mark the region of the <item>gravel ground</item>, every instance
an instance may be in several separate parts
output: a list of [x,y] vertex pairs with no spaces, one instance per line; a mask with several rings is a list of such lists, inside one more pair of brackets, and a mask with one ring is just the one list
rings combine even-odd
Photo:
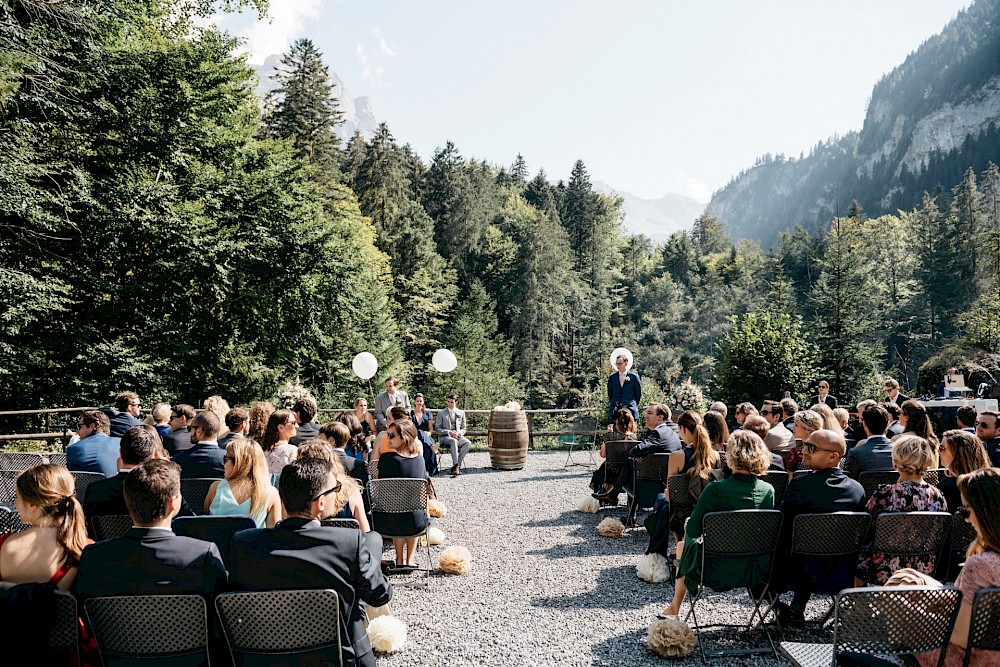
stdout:
[[[648,534],[641,528],[619,539],[599,537],[595,526],[606,515],[624,516],[624,505],[595,514],[581,514],[574,507],[585,492],[593,466],[564,467],[566,452],[531,452],[525,469],[518,471],[493,471],[487,453],[471,453],[466,460],[466,470],[456,479],[440,474],[434,481],[440,500],[448,507],[447,515],[432,522],[446,534],[444,545],[432,547],[434,562],[443,548],[455,544],[466,546],[472,552],[472,568],[465,576],[432,575],[426,588],[426,573],[392,576],[395,593],[391,606],[393,614],[408,625],[408,639],[402,652],[378,657],[380,667],[412,665],[447,666],[481,665],[548,666],[656,665],[668,663],[645,646],[646,627],[672,598],[673,583],[650,584],[636,578],[635,566],[645,549]],[[713,595],[699,603],[699,620],[704,623],[746,619],[752,609],[746,593]],[[715,665],[742,664],[769,665],[786,664],[768,655],[714,660]],[[812,605],[806,616],[814,617],[825,612],[826,598]],[[701,665],[696,648],[694,655],[676,664]],[[763,633],[757,632],[749,640],[767,645]],[[587,461],[586,453],[573,455],[580,462]],[[421,552],[420,563],[426,564],[426,552]]]

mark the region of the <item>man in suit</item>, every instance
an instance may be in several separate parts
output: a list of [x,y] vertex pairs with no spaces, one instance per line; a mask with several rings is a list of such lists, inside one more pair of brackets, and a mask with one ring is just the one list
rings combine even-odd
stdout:
[[963,405],[957,408],[956,415],[956,419],[958,428],[964,431],[975,434],[978,417],[977,411],[975,407],[971,405]]
[[74,591],[82,601],[89,597],[159,594],[200,594],[210,598],[223,590],[226,579],[226,572],[217,547],[213,543],[175,535],[171,529],[171,521],[179,512],[182,500],[180,492],[180,467],[173,462],[160,459],[152,459],[138,465],[127,474],[124,481],[124,497],[135,526],[123,537],[110,539],[87,546],[83,552]]
[[648,430],[644,440],[630,449],[618,479],[609,490],[603,493],[592,493],[593,497],[606,504],[617,505],[618,497],[626,483],[632,479],[635,459],[658,453],[666,453],[682,450],[682,444],[677,433],[668,426],[672,415],[668,406],[658,403],[652,403],[646,409],[644,415],[646,426]]
[[298,423],[296,435],[289,439],[289,444],[296,446],[309,440],[317,438],[319,434],[320,425],[314,420],[318,410],[318,406],[315,400],[309,397],[305,397],[296,401],[291,410],[295,416]]
[[829,395],[829,384],[825,381],[820,381],[817,386],[818,394],[811,397],[807,407],[818,404],[824,404],[832,409],[836,409],[838,406],[838,402],[835,396]]
[[791,432],[794,425],[794,414],[799,411],[799,407],[796,401],[790,397],[781,399],[780,403],[782,414],[782,425]]
[[634,419],[638,422],[638,406],[641,400],[641,381],[637,374],[627,370],[629,363],[629,358],[624,355],[619,355],[615,361],[617,371],[609,376],[607,383],[607,390],[609,401],[608,417],[607,418],[609,431],[614,428],[614,413],[620,406],[628,409],[632,414]]
[[114,408],[118,411],[116,415],[110,418],[110,437],[121,438],[124,433],[131,428],[140,424],[138,418],[141,413],[141,402],[137,393],[131,392],[121,393],[116,399]]
[[[338,421],[327,423],[320,428],[320,439],[324,440],[333,447],[347,473],[358,482],[362,489],[367,489],[369,481],[368,467],[364,461],[357,459],[346,452],[345,448],[350,438],[350,430],[346,425]],[[369,492],[363,492],[362,496],[366,511],[370,516],[370,496]]]
[[[813,590],[821,584],[829,591],[831,583],[840,588],[852,587],[857,556],[845,559],[807,558],[797,563],[784,562],[791,547],[792,529],[796,515],[805,514],[864,511],[865,495],[860,483],[848,477],[838,465],[846,452],[846,443],[843,437],[833,431],[821,429],[811,434],[804,445],[803,464],[812,470],[811,474],[795,476],[789,483],[779,508],[784,517],[777,553],[779,566],[773,571],[784,574],[784,583],[795,592],[791,605],[779,602],[778,611],[781,623],[800,623],[804,621],[804,610]],[[776,591],[786,588],[780,585]]]
[[[118,472],[115,476],[91,483],[87,487],[83,504],[84,514],[88,521],[94,516],[125,515],[129,514],[123,487],[124,481],[130,471],[137,466],[156,457],[161,447],[160,439],[154,427],[147,425],[139,425],[126,432],[121,439],[119,451]],[[194,516],[193,512],[186,502],[182,499],[178,516]]]
[[234,588],[247,590],[333,589],[338,593],[340,605],[341,658],[345,667],[374,667],[376,662],[365,628],[366,604],[381,607],[392,599],[392,587],[380,568],[382,537],[373,531],[363,534],[355,529],[322,526],[320,520],[335,514],[332,495],[340,488],[329,462],[319,459],[302,459],[285,466],[279,482],[279,492],[287,518],[274,528],[254,529],[238,532],[233,539],[230,580]]
[[898,406],[900,406],[906,401],[911,399],[907,396],[903,395],[899,390],[899,382],[891,377],[885,381],[884,386],[888,401],[894,403]]
[[900,405],[891,401],[885,401],[882,405],[889,415],[889,425],[887,428],[887,435],[890,439],[896,435],[900,435],[905,431],[905,427],[899,422],[899,418],[901,411]]
[[72,471],[93,472],[102,474],[106,477],[113,477],[117,472],[117,463],[120,438],[109,436],[110,427],[107,415],[99,410],[84,410],[78,420],[78,433],[80,439],[66,448],[67,469]]
[[769,400],[764,402],[759,414],[768,421],[769,429],[767,437],[763,439],[771,452],[783,452],[789,450],[795,444],[793,434],[783,424],[783,411],[779,402]]
[[976,435],[984,444],[993,467],[1000,467],[1000,413],[992,410],[985,410],[979,414],[976,424]]
[[862,472],[893,470],[892,455],[893,444],[885,435],[889,420],[889,414],[884,407],[878,405],[867,408],[860,418],[865,428],[866,439],[863,444],[853,447],[847,454],[844,465],[844,469],[853,479],[857,480]]
[[861,443],[866,439],[867,435],[860,417],[866,409],[879,404],[874,399],[865,399],[857,404],[856,411],[858,418],[857,423],[853,424],[848,427],[846,435],[847,439],[854,441],[854,446]]
[[246,438],[249,428],[249,414],[247,410],[243,408],[232,408],[227,413],[224,421],[229,432],[223,437],[218,439],[218,446],[224,450],[231,440]]
[[391,408],[395,406],[399,406],[404,407],[408,412],[411,408],[409,396],[404,390],[398,388],[398,380],[391,376],[385,379],[385,391],[379,394],[376,398],[376,430],[379,432],[386,430],[386,416]]
[[176,404],[171,407],[171,413],[169,423],[172,432],[163,439],[163,445],[170,455],[191,448],[192,444],[189,431],[189,425],[196,415],[196,411],[193,406],[186,404]]
[[225,449],[219,447],[217,439],[218,434],[221,429],[221,423],[217,415],[207,409],[196,415],[188,428],[189,436],[193,444],[191,448],[176,452],[171,458],[181,467],[181,478],[223,478]]
[[451,471],[453,477],[460,475],[462,463],[471,446],[471,442],[465,436],[467,425],[464,411],[457,408],[458,394],[451,394],[447,396],[447,408],[437,412],[434,429],[435,434],[439,436],[439,443],[441,447],[446,447],[450,449],[453,465]]

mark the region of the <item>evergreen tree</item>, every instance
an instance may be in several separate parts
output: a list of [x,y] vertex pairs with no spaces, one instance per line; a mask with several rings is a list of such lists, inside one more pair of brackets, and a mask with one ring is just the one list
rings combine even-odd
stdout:
[[982,274],[984,283],[984,291],[991,291],[995,298],[1000,298],[1000,171],[995,163],[991,161],[982,175],[981,180],[982,226],[983,250],[982,257],[984,257]]
[[401,153],[387,125],[381,123],[368,146],[353,183],[353,187],[358,196],[362,213],[371,218],[375,225],[378,245],[381,250],[390,254],[395,241],[402,229],[402,219],[405,211],[409,210],[409,200],[407,196],[410,186],[406,177]]

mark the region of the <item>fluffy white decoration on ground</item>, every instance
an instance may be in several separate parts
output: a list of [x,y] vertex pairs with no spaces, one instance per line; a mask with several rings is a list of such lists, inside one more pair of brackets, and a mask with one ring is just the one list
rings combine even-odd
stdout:
[[436,518],[443,518],[447,513],[447,508],[441,501],[432,498],[428,500],[428,512],[431,517]]
[[601,536],[619,538],[625,533],[625,527],[621,520],[615,517],[605,517],[597,526],[597,531]]
[[430,545],[438,545],[443,543],[445,539],[445,535],[443,531],[435,527],[431,527],[428,532],[428,540]]
[[662,656],[670,658],[679,658],[691,655],[696,645],[697,640],[692,630],[685,622],[675,619],[656,620],[648,627],[647,644],[653,651]]
[[374,650],[383,653],[394,653],[401,650],[406,641],[407,635],[407,627],[404,622],[392,616],[387,615],[376,618],[369,623],[367,632]]
[[585,513],[596,513],[600,506],[599,501],[591,495],[587,494],[580,499],[577,505],[578,511]]
[[669,577],[668,561],[665,557],[657,553],[651,553],[643,556],[639,561],[637,565],[637,576],[642,580],[652,583],[658,583],[666,581]]
[[445,549],[439,557],[439,566],[442,571],[449,574],[465,574],[469,569],[471,565],[471,553],[466,547],[458,545],[454,545]]

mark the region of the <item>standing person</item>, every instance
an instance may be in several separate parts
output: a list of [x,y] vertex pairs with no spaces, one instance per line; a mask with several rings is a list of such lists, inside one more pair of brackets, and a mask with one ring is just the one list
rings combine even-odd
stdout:
[[976,434],[983,443],[985,447],[990,460],[994,467],[1000,467],[1000,413],[993,410],[985,410],[979,414],[976,423]]
[[417,393],[414,398],[414,409],[410,416],[412,421],[417,429],[418,437],[422,445],[422,451],[428,475],[433,475],[437,474],[437,461],[432,434],[433,428],[433,419],[430,412],[425,405],[425,399],[423,393]]
[[884,383],[884,388],[887,396],[887,400],[894,403],[898,406],[901,406],[905,401],[910,400],[910,398],[901,393],[899,389],[900,386],[898,381],[892,378],[888,378]]
[[230,441],[226,448],[224,458],[225,478],[211,485],[204,503],[205,514],[216,516],[246,515],[250,517],[258,527],[272,527],[282,519],[282,512],[277,490],[272,486],[263,452],[258,444],[248,439]]
[[461,474],[461,467],[465,457],[471,447],[471,443],[465,436],[467,426],[465,412],[457,407],[458,395],[453,393],[447,396],[447,408],[439,411],[436,418],[434,431],[439,437],[440,446],[450,448],[453,465],[451,469],[451,476],[455,477]]
[[[392,423],[387,429],[390,451],[379,457],[378,468],[378,479],[403,478],[426,479],[426,471],[418,446],[416,429],[409,420],[399,420]],[[417,532],[426,528],[428,519],[426,512],[421,510],[406,514],[399,513],[385,514],[377,512],[373,513],[374,529],[380,533],[393,534]],[[393,538],[396,568],[416,568],[417,537],[410,538]]]
[[297,448],[290,444],[290,440],[297,434],[298,422],[293,412],[285,409],[274,411],[269,418],[261,447],[265,454],[268,468],[273,478],[272,482],[276,481],[285,465],[294,461],[297,455]]
[[117,414],[110,418],[110,430],[109,435],[114,438],[120,438],[126,431],[135,426],[140,424],[138,418],[141,413],[141,402],[139,396],[134,392],[124,392],[116,397],[115,403],[115,407]]
[[270,416],[274,411],[274,406],[268,401],[258,401],[252,405],[249,411],[249,426],[247,434],[250,439],[258,443],[263,442],[264,436]]
[[810,398],[808,405],[823,404],[827,405],[831,410],[839,407],[838,404],[837,398],[829,393],[829,383],[822,379],[817,386],[818,393]]
[[614,414],[617,409],[623,407],[631,412],[634,420],[638,421],[639,416],[638,407],[641,397],[641,382],[637,374],[630,371],[632,364],[631,355],[619,354],[614,361],[617,371],[608,376],[607,387],[609,405],[607,420],[607,430],[613,430],[615,423]]
[[384,381],[385,391],[379,394],[376,398],[376,427],[379,432],[386,430],[386,417],[390,409],[395,406],[404,407],[408,412],[411,407],[409,396],[404,390],[398,388],[398,382],[395,377],[391,376]]
[[377,432],[375,421],[368,408],[368,401],[363,397],[359,397],[355,399],[353,406],[354,410],[354,414],[359,423],[364,435],[363,441],[366,446],[365,449],[370,449],[373,440]]

